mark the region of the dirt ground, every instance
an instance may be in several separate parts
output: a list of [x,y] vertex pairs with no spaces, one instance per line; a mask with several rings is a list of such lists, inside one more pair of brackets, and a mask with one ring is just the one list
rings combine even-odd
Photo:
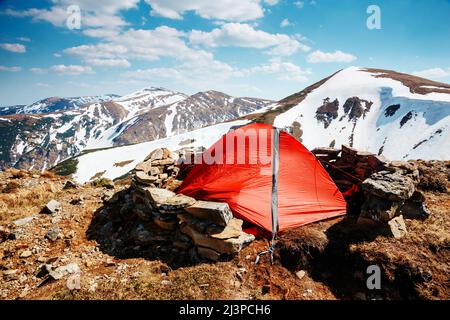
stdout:
[[[72,189],[63,190],[65,178],[48,173],[41,174],[14,170],[0,172],[0,299],[303,299],[450,299],[450,268],[449,264],[450,224],[450,198],[448,193],[426,192],[427,202],[432,214],[426,221],[406,220],[408,234],[399,240],[381,235],[356,224],[353,216],[324,221],[288,231],[280,236],[275,253],[275,261],[272,266],[266,256],[258,265],[254,265],[256,255],[267,248],[267,239],[257,239],[233,258],[215,263],[193,263],[182,246],[174,246],[167,233],[156,228],[149,244],[129,247],[127,241],[127,222],[114,231],[115,235],[105,235],[100,231],[105,226],[104,213],[120,209],[120,204],[106,204],[102,199],[107,192],[124,193],[128,187],[127,183],[116,183],[113,190],[87,185]],[[56,280],[47,277],[43,271],[45,265],[61,266],[76,263],[80,270],[80,289],[69,290],[66,277]],[[367,266],[377,264],[382,272],[381,290],[370,290],[366,288]],[[61,211],[55,215],[40,213],[44,205],[53,198],[61,203]],[[57,239],[49,240],[47,235],[50,230],[57,230]],[[17,219],[32,217],[26,221]]]

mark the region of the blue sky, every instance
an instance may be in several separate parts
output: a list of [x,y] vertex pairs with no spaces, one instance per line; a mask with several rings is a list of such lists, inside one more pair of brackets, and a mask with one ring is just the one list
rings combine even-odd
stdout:
[[[410,73],[444,82],[450,82],[450,0],[371,0],[303,0],[227,0],[221,1],[199,0],[77,0],[17,1],[0,1],[0,105],[26,104],[48,96],[71,96],[104,94],[108,93],[125,94],[149,86],[161,86],[190,94],[200,91],[213,89],[239,96],[251,96],[279,99],[298,91],[342,68],[353,66],[385,68]],[[380,8],[381,29],[368,29],[366,21],[373,14],[366,11],[371,4]],[[78,8],[80,12],[80,28],[69,28],[67,24],[76,26]]]

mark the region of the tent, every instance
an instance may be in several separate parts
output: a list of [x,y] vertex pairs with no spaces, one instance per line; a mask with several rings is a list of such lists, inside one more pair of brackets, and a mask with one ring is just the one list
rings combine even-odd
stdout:
[[197,160],[179,188],[177,192],[202,200],[224,202],[228,203],[234,215],[273,233],[317,221],[346,214],[346,202],[335,184],[315,156],[290,134],[266,124],[253,123],[231,131],[224,135]]

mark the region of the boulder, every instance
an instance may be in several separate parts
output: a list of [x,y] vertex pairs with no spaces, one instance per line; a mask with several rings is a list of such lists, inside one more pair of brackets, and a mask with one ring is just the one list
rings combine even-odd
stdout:
[[142,161],[144,162],[140,162],[134,169],[135,172],[142,171],[140,172],[148,173],[151,169],[151,162],[149,161]]
[[414,183],[409,177],[403,176],[398,173],[390,173],[386,171],[382,171],[374,174],[369,178],[365,180],[362,184],[362,189],[368,193],[379,197],[385,199],[393,201],[403,201],[411,197],[415,189]]
[[371,219],[378,222],[386,222],[392,219],[396,215],[397,211],[404,202],[393,201],[381,198],[377,196],[369,194],[362,206],[361,211],[360,217],[367,218]]
[[46,204],[42,210],[42,213],[50,214],[54,214],[58,213],[61,209],[60,204],[59,202],[53,199]]
[[73,189],[78,188],[78,184],[73,181],[69,180],[67,180],[64,185],[63,188],[64,190],[69,189]]
[[253,235],[242,232],[240,236],[236,238],[232,238],[224,240],[213,238],[205,234],[203,234],[197,231],[188,224],[182,224],[180,231],[189,236],[197,246],[209,248],[214,250],[220,253],[230,254],[239,252],[243,247],[247,245],[255,239]]
[[142,171],[137,171],[135,175],[135,178],[137,182],[145,185],[149,185],[154,183],[157,179],[156,177],[152,176],[150,176]]
[[163,159],[163,156],[164,152],[162,148],[158,148],[158,149],[153,150],[145,159],[144,161],[146,161],[150,160],[150,161]]
[[171,158],[166,158],[168,159],[154,160],[151,162],[152,166],[160,166],[171,165],[175,163],[175,160]]
[[406,224],[405,223],[402,215],[401,215],[391,219],[388,223],[389,229],[391,233],[394,238],[399,239],[403,237],[407,232]]
[[206,233],[207,228],[211,226],[213,224],[210,222],[205,220],[201,220],[189,214],[185,213],[182,213],[177,215],[177,216],[181,223],[185,223],[189,225],[197,231],[201,233]]
[[147,198],[153,204],[157,206],[160,206],[166,203],[167,199],[174,197],[176,194],[173,192],[166,189],[158,188],[144,188],[143,191],[144,191]]
[[182,194],[178,194],[174,196],[167,198],[162,206],[162,208],[167,209],[181,209],[186,207],[191,206],[196,203],[196,200],[193,198]]
[[162,229],[167,230],[173,230],[177,229],[179,222],[179,220],[177,219],[168,220],[164,220],[156,218],[153,221],[156,225]]
[[19,227],[24,226],[29,223],[37,217],[36,215],[32,215],[32,216],[27,217],[13,221],[14,226]]
[[198,201],[191,206],[185,208],[186,211],[192,215],[198,218],[203,219],[210,221],[215,224],[223,226],[226,226],[233,217],[232,213],[227,203],[214,202],[208,201]]
[[406,200],[404,204],[399,208],[398,213],[402,215],[408,219],[416,219],[423,220],[429,217],[431,213],[427,207],[425,203],[425,197],[421,191],[415,191],[410,199]]

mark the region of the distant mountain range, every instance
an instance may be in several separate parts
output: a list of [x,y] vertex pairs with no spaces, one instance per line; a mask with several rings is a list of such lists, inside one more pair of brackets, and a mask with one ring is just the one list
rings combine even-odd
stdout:
[[[61,165],[70,164],[70,171],[79,182],[89,181],[93,177],[103,176],[113,179],[125,174],[146,157],[152,149],[165,146],[173,150],[208,147],[232,128],[256,121],[273,124],[288,131],[310,149],[317,147],[339,147],[344,144],[385,156],[391,160],[426,159],[450,160],[450,85],[388,70],[351,67],[340,71],[276,103],[268,102],[261,108],[233,121],[224,122],[176,135],[176,130],[167,138],[126,146],[90,152],[71,159]],[[177,103],[184,105],[188,98]]]
[[116,95],[70,98],[47,98],[27,106],[4,107],[0,109],[0,168],[13,167],[38,170],[47,169],[66,159],[77,155],[84,150],[110,147],[155,140],[214,124],[235,119],[273,103],[273,101],[253,98],[236,98],[217,91],[200,92],[191,96],[166,89],[151,87],[121,97]]

